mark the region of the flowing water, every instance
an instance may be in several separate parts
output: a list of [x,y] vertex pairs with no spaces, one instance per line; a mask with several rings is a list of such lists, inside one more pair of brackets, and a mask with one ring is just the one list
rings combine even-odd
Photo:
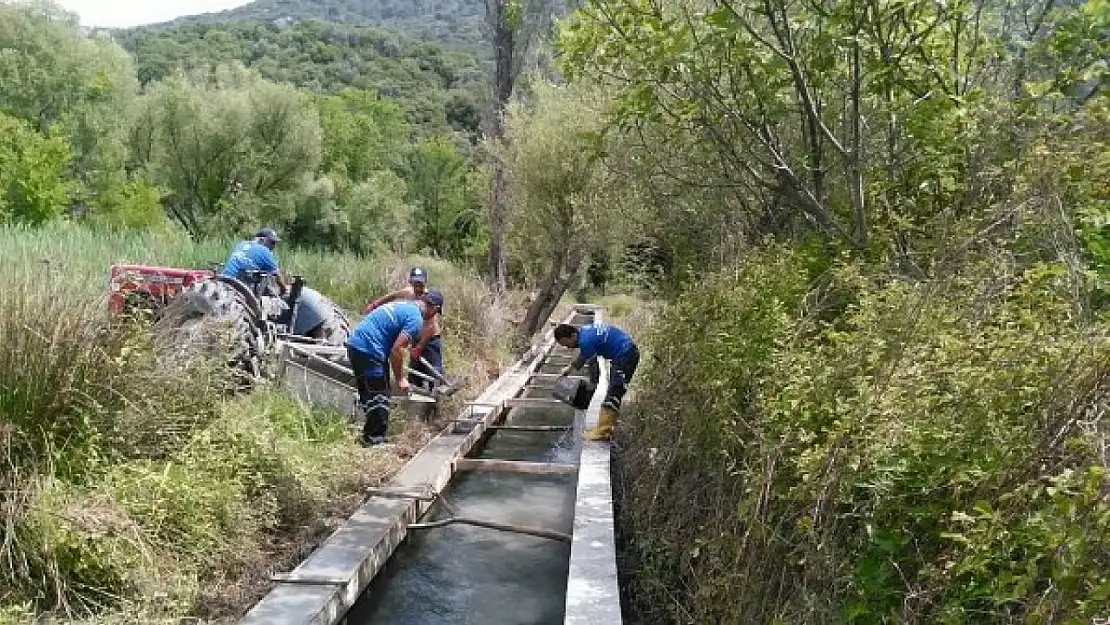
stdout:
[[[413,530],[345,618],[348,625],[385,624],[412,625],[562,625],[571,545],[563,542],[485,528],[457,524],[437,528]],[[576,482],[576,475],[536,475],[466,472],[458,474],[423,521],[462,516],[516,525],[538,527],[568,534],[572,532]],[[472,457],[525,461],[576,463],[579,447],[574,429],[557,432],[497,430]],[[504,423],[514,425],[574,425],[575,410],[558,406],[550,408],[517,408],[510,411]],[[534,397],[550,397],[549,390],[530,393]]]

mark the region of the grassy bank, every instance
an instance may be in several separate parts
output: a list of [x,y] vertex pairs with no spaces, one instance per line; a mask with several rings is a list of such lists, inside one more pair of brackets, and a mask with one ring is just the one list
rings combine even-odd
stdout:
[[[432,433],[420,423],[398,424],[400,444],[388,451],[359,449],[347,422],[337,415],[313,413],[272,392],[233,398],[221,393],[226,372],[201,359],[171,364],[156,359],[157,339],[137,328],[107,329],[105,310],[108,266],[119,261],[199,268],[224,258],[232,242],[197,243],[142,234],[119,235],[60,225],[37,231],[0,228],[0,495],[5,539],[0,547],[0,623],[21,623],[47,611],[63,622],[174,623],[189,615],[214,623],[238,613],[265,589],[266,570],[289,568],[361,500],[360,491],[389,477]],[[371,259],[281,250],[283,265],[351,310],[400,282],[409,263],[424,263],[448,300],[448,364],[470,380],[469,393],[477,392],[508,357],[502,346],[505,327],[477,277],[428,259]]]
[[1006,254],[968,263],[946,275],[912,282],[846,262],[817,270],[793,250],[773,247],[696,286],[663,310],[645,342],[649,351],[636,402],[622,415],[618,477],[621,559],[631,623],[1096,623],[1110,615],[1110,513],[1105,452],[1104,399],[1110,372],[1104,339],[1110,327],[1084,311],[1082,282],[1060,264],[1018,265]]

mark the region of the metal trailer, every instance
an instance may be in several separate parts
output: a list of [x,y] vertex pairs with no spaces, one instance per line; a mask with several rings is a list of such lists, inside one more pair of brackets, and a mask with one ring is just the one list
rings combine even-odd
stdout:
[[[361,416],[357,406],[357,391],[354,374],[347,356],[346,348],[329,345],[294,335],[280,335],[275,344],[278,355],[277,378],[297,401],[309,405],[336,410],[353,418]],[[433,409],[440,399],[451,395],[458,390],[457,385],[446,378],[430,376],[406,367],[406,372],[432,383],[432,390],[413,385],[410,396],[393,396],[393,403],[401,405],[416,405],[425,409]]]

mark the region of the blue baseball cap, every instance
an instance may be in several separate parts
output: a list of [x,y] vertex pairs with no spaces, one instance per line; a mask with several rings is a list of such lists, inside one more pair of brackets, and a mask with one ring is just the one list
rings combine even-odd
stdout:
[[277,243],[281,241],[276,232],[271,228],[263,228],[256,233],[255,238],[259,238],[268,240]]
[[423,284],[427,284],[427,274],[425,270],[419,267],[415,267],[411,269],[409,276],[409,283],[414,282]]
[[431,303],[435,308],[438,313],[442,314],[444,302],[444,298],[441,292],[437,290],[429,290],[423,297],[424,301]]

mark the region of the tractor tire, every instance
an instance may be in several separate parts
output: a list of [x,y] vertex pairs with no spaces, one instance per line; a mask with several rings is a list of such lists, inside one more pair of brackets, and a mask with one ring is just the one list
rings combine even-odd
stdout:
[[223,327],[226,351],[230,363],[248,383],[262,377],[263,352],[266,340],[261,322],[240,293],[230,285],[218,280],[207,280],[188,287],[178,299],[184,304],[181,318],[182,326],[193,320],[201,319],[220,323]]

